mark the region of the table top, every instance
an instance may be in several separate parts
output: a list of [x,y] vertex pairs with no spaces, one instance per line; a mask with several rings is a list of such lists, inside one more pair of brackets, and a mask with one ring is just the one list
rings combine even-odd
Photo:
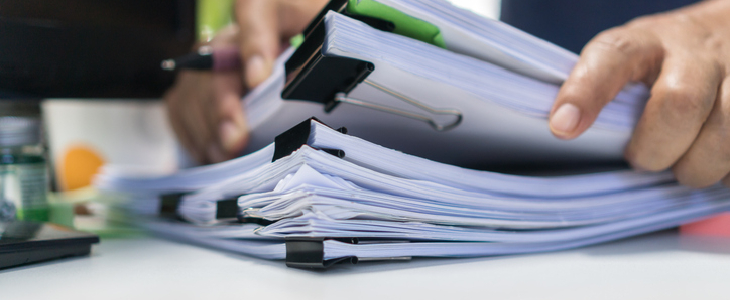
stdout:
[[94,247],[90,257],[64,259],[0,271],[0,299],[235,299],[379,299],[450,299],[482,297],[497,299],[728,299],[730,292],[730,239],[679,236],[675,231],[666,231],[610,243],[567,251],[526,255],[463,259],[416,259],[406,262],[373,262],[354,265],[341,265],[326,271],[311,271],[287,268],[282,261],[268,261],[150,237],[133,239],[109,239]]

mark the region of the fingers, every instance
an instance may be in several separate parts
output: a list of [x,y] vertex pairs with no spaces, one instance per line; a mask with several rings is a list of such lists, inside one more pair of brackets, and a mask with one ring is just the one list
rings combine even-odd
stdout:
[[677,178],[683,184],[694,187],[705,187],[718,182],[725,177],[724,184],[730,184],[730,142],[730,78],[725,78],[711,113],[694,143],[688,151],[673,168]]
[[178,99],[180,99],[178,92],[174,87],[164,94],[165,105],[169,122],[180,144],[186,149],[187,149],[192,158],[197,161],[202,158],[199,153],[194,153],[192,139],[183,125],[183,119],[179,111],[179,103]]
[[691,54],[668,57],[662,67],[662,72],[652,88],[651,96],[637,125],[625,153],[627,159],[635,168],[651,171],[657,171],[666,169],[673,165],[690,147],[695,140],[713,107],[716,98],[721,76],[719,66],[693,58]]
[[243,76],[247,87],[251,88],[256,86],[265,80],[270,74],[272,70],[274,61],[280,48],[279,25],[277,21],[277,13],[278,1],[266,0],[239,0],[236,2],[235,13],[240,30],[239,35],[239,42],[242,59],[244,66]]
[[238,72],[217,73],[213,74],[204,72],[182,72],[178,78],[176,84],[165,96],[170,122],[180,142],[190,153],[195,160],[201,164],[220,162],[237,156],[246,146],[248,131],[241,102],[243,87],[242,79]]
[[212,74],[195,74],[203,82],[209,83],[205,85],[198,85],[196,92],[188,102],[188,106],[184,108],[184,112],[185,120],[184,124],[193,142],[197,152],[201,153],[203,157],[198,161],[204,164],[222,161],[226,159],[220,147],[216,141],[216,135],[214,124],[211,120],[210,111],[215,105],[215,100],[213,92],[209,84],[212,80]]
[[[241,152],[246,143],[247,129],[243,110],[240,103],[243,92],[243,82],[239,72],[212,73],[208,72],[180,72],[175,84],[165,96],[170,122],[180,142],[189,152],[196,161],[203,164],[223,161],[234,157]],[[214,48],[235,47],[235,39],[237,35],[237,30],[234,26],[223,29],[211,42],[210,46]]]
[[190,151],[192,156],[202,163],[217,162],[232,158],[239,154],[247,144],[248,130],[240,98],[245,90],[244,83],[251,87],[258,85],[269,76],[275,59],[280,50],[281,39],[287,34],[292,35],[299,33],[326,2],[322,0],[278,0],[238,0],[235,8],[239,26],[231,26],[222,30],[211,42],[211,47],[218,48],[239,46],[244,66],[243,74],[236,72],[227,72],[211,74],[195,73],[180,76],[176,85],[167,97],[171,121],[176,132],[181,141]]
[[223,156],[213,159],[214,163],[235,157],[242,152],[247,143],[248,137],[248,127],[245,118],[241,100],[241,96],[243,93],[243,86],[242,79],[239,73],[235,72],[227,72],[229,73],[214,74],[212,83],[215,101],[215,109],[211,109],[211,123],[216,132],[217,141],[216,145],[223,151]]
[[312,20],[323,8],[330,0],[280,0],[283,4],[279,12],[280,26],[280,34],[286,39],[301,33]]
[[176,80],[175,86],[166,93],[165,98],[168,115],[170,121],[173,129],[180,142],[189,152],[192,157],[200,163],[209,163],[207,146],[210,144],[210,133],[211,129],[205,116],[202,103],[211,103],[210,84],[210,77],[203,73],[186,72],[182,72]]
[[[210,91],[212,102],[206,107],[202,108],[206,113],[208,127],[212,131],[208,134],[213,138],[209,141],[208,150],[208,161],[213,162],[219,162],[236,157],[242,151],[246,144],[248,135],[248,130],[241,102],[241,98],[244,92],[243,81],[240,72],[217,72],[211,74]],[[218,33],[211,43],[213,48],[222,48],[235,47],[240,29],[236,26],[229,26]]]
[[585,47],[578,62],[569,77],[560,89],[552,110],[550,120],[551,131],[559,138],[568,139],[576,138],[591,126],[604,106],[615,97],[627,82],[648,79],[656,74],[663,54],[661,46],[653,36],[640,30],[636,30],[625,27],[619,27],[601,33]]
[[263,82],[271,74],[274,61],[290,38],[302,32],[309,23],[328,2],[327,0],[237,0],[235,10],[237,21],[241,29],[239,41],[242,58],[244,65],[244,75],[246,86],[252,88]]

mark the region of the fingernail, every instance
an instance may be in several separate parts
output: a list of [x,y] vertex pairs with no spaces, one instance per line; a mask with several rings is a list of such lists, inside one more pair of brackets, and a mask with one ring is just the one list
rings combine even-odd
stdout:
[[550,120],[550,124],[551,130],[555,133],[559,135],[567,135],[571,134],[575,130],[579,123],[580,119],[580,109],[576,106],[570,103],[566,103],[559,107]]
[[266,69],[266,65],[265,61],[263,57],[259,55],[254,55],[247,61],[245,66],[246,72],[246,81],[250,87],[254,87],[264,81],[268,76]]
[[234,122],[230,121],[224,121],[220,126],[220,132],[221,144],[226,152],[231,153],[237,152],[241,150],[240,148],[246,135],[246,133],[243,128],[239,128]]

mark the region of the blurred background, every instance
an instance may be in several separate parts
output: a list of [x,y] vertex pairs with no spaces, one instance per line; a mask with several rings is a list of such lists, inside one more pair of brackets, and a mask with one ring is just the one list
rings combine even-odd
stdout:
[[[88,186],[100,167],[111,164],[115,167],[153,173],[167,173],[175,170],[181,156],[167,121],[161,97],[164,92],[173,82],[174,74],[162,71],[159,66],[161,60],[190,52],[195,42],[209,40],[218,30],[231,22],[231,0],[0,0],[0,116],[20,115],[42,118],[54,191],[68,191]],[[452,0],[454,4],[493,18],[499,15],[499,0]]]
[[136,0],[63,0],[59,1],[37,0],[1,0],[0,5],[0,59],[0,94],[5,98],[46,98],[50,97],[119,98],[158,97],[172,81],[172,75],[159,71],[159,59],[181,54],[188,50],[195,40],[196,0],[158,0],[154,1]]
[[[98,193],[92,186],[94,176],[103,168],[118,171],[153,175],[173,172],[182,166],[190,165],[190,161],[176,141],[168,122],[162,96],[174,80],[174,73],[161,71],[161,60],[189,53],[196,42],[210,40],[218,30],[231,23],[232,0],[0,0],[0,117],[27,118],[40,122],[39,142],[33,145],[33,155],[40,153],[45,159],[48,193],[39,209],[45,212],[35,218],[39,221],[49,221],[108,236],[124,235],[132,230],[124,225],[124,213],[115,210],[120,201]],[[19,212],[32,202],[38,202],[21,193],[23,181],[31,182],[42,177],[18,178],[24,167],[20,164],[0,164],[0,197],[0,211],[7,207]],[[500,0],[452,0],[454,4],[493,18],[499,18]],[[0,145],[4,156],[14,149]]]

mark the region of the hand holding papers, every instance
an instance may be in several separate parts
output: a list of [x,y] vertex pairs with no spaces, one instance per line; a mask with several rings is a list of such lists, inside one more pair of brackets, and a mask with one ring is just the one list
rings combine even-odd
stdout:
[[[325,15],[320,34],[321,42],[317,43],[315,31],[293,55],[289,51],[282,59],[296,60],[301,57],[308,58],[315,54],[325,58],[356,62],[350,67],[343,67],[346,73],[336,73],[331,68],[308,68],[316,64],[307,60],[290,68],[296,70],[307,67],[306,72],[287,72],[286,78],[280,61],[275,75],[244,99],[252,130],[251,148],[258,149],[269,143],[274,136],[295,124],[294,120],[315,116],[332,125],[347,125],[352,133],[385,146],[395,148],[407,153],[457,165],[471,165],[478,162],[540,162],[618,160],[643,104],[645,93],[632,89],[622,94],[604,110],[593,129],[579,139],[569,142],[557,140],[548,130],[547,117],[558,89],[557,85],[514,73],[504,67],[405,37],[375,29],[361,22],[330,11]],[[348,86],[343,91],[347,97],[425,117],[441,126],[453,125],[459,117],[458,126],[445,132],[437,131],[422,121],[395,114],[342,103],[328,113],[324,110],[331,105],[322,103],[334,99],[338,86]],[[415,99],[423,106],[436,110],[458,112],[454,114],[436,114],[377,88],[384,87],[408,99]],[[358,62],[370,63],[374,69],[367,75],[357,75]],[[292,78],[298,73],[312,76],[306,85]],[[335,81],[350,77],[368,81],[362,84]],[[294,100],[318,93],[317,102]],[[293,87],[308,88],[300,93],[286,92]],[[283,89],[284,95],[294,99],[282,100],[280,95]],[[481,41],[481,46],[491,48],[488,43]],[[332,85],[322,79],[333,79]],[[309,42],[319,46],[310,48]],[[440,145],[436,147],[426,147],[422,145]],[[285,77],[288,85],[283,87]]]

